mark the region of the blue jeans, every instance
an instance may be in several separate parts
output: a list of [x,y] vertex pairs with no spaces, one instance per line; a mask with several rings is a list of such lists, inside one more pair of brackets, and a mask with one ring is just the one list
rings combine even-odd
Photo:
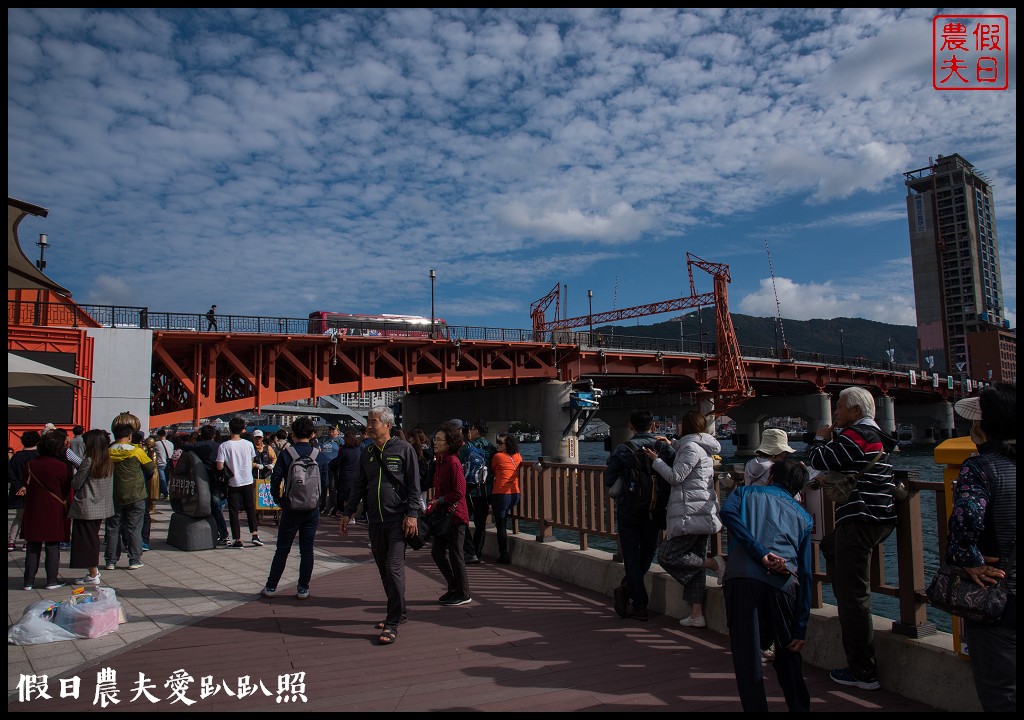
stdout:
[[625,584],[634,610],[647,609],[649,598],[644,579],[651,566],[657,546],[660,529],[650,516],[638,516],[617,506],[616,515],[620,545],[625,573]]
[[495,523],[499,553],[499,558],[508,559],[507,538],[507,518],[513,507],[520,502],[520,493],[512,494],[490,494],[490,504]]
[[211,514],[213,515],[218,531],[218,539],[222,540],[227,539],[228,535],[227,525],[223,514],[223,510],[226,500],[218,496],[215,493],[211,495]]
[[288,509],[282,509],[274,556],[266,583],[267,588],[276,589],[285,568],[296,534],[299,538],[300,564],[299,569],[298,588],[309,589],[314,563],[314,541],[319,522],[320,514],[318,509],[303,511],[295,511]]
[[158,466],[159,482],[159,494],[162,496],[169,496],[169,491],[167,475],[167,468],[165,464],[164,466]]

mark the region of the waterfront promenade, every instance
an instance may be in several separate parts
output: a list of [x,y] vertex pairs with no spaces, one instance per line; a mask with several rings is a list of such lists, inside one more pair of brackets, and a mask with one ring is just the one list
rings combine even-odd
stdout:
[[[408,554],[407,595],[410,618],[393,647],[376,647],[373,624],[383,616],[383,591],[369,552],[365,526],[355,526],[347,539],[336,534],[336,521],[325,520],[317,536],[316,571],[308,601],[294,598],[297,546],[275,599],[258,598],[273,551],[273,542],[262,548],[184,553],[165,545],[169,508],[162,502],[143,569],[104,571],[104,583],[116,588],[130,619],[116,634],[97,639],[8,648],[9,711],[95,710],[97,675],[103,668],[115,669],[119,703],[106,710],[180,711],[186,708],[167,681],[180,669],[194,679],[183,690],[192,711],[272,711],[286,705],[277,698],[295,698],[295,673],[303,673],[305,702],[287,703],[289,710],[402,711],[460,710],[479,711],[740,711],[726,637],[711,630],[681,628],[673,617],[656,615],[647,623],[619,620],[603,595],[520,567],[486,563],[469,567],[474,603],[460,607],[440,607],[435,601],[445,588],[426,550]],[[867,692],[831,684],[825,670],[804,666],[815,711],[928,711],[929,707],[885,691]],[[66,597],[67,590],[22,591],[22,553],[9,553],[8,624],[34,599]],[[23,675],[48,675],[48,698],[20,702],[18,684]],[[786,710],[772,669],[767,668],[766,685],[772,710]],[[60,697],[63,677],[80,679],[78,699]],[[157,703],[136,692],[140,672]],[[203,677],[210,676],[217,692],[203,699]],[[265,540],[276,536],[272,525],[260,531]]]

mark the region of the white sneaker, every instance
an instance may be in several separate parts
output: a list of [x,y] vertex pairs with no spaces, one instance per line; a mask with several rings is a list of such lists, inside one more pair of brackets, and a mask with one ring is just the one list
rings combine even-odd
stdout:
[[262,596],[268,598],[273,597],[277,592],[277,588],[271,588],[266,586],[262,589],[261,594]]
[[716,568],[713,572],[714,576],[718,579],[720,584],[723,581],[726,568],[726,564],[725,559],[721,556],[716,555],[712,559],[716,566]]
[[684,618],[679,621],[679,625],[686,627],[703,628],[707,626],[706,618],[703,615],[698,617],[690,617]]
[[98,574],[94,577],[86,575],[81,578],[75,580],[75,584],[84,585],[100,585],[101,573],[96,573]]

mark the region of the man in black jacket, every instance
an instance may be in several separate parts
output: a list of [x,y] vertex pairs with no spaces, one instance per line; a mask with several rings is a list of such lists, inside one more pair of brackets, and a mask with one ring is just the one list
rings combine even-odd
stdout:
[[[614,609],[621,618],[631,617],[638,620],[648,620],[648,609],[649,598],[644,579],[652,564],[661,527],[653,513],[635,510],[627,505],[622,494],[616,499],[616,521],[625,573],[625,577],[620,586],[614,589]],[[653,433],[653,416],[649,410],[636,410],[630,414],[630,428],[633,434],[629,442],[637,448],[653,447],[661,454],[665,449],[660,447]],[[629,482],[631,449],[625,443],[618,446],[608,460],[604,481],[607,488],[611,489],[620,478],[624,484]],[[671,457],[663,456],[664,460],[671,466]]]
[[395,416],[387,406],[378,406],[369,411],[365,435],[373,442],[363,451],[357,476],[340,522],[341,535],[348,535],[348,525],[360,502],[365,502],[371,549],[380,574],[387,599],[387,616],[377,627],[382,631],[377,641],[382,645],[395,643],[398,626],[406,618],[404,562],[407,538],[418,534],[418,518],[421,514],[418,461],[416,452],[408,442],[390,435]]
[[[265,597],[271,597],[275,595],[296,535],[299,536],[300,564],[296,598],[307,600],[314,563],[314,541],[320,518],[319,506],[305,511],[292,509],[282,487],[293,459],[287,450],[278,455],[271,478],[270,489],[274,501],[282,510],[274,556],[265,586],[261,594]],[[295,438],[293,448],[298,458],[310,456],[314,449],[309,441],[314,431],[314,424],[311,418],[303,416],[292,422],[292,432]]]

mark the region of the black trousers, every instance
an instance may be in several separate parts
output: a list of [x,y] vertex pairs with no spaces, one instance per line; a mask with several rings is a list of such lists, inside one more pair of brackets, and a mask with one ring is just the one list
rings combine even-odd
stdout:
[[229,518],[233,540],[239,540],[241,535],[240,524],[240,509],[244,506],[249,530],[254,535],[258,533],[258,524],[254,496],[254,486],[251,484],[238,487],[228,487]]
[[[810,712],[809,692],[802,674],[802,658],[800,654],[787,650],[786,646],[794,639],[792,635],[796,615],[795,598],[762,581],[748,578],[735,578],[725,582],[724,591],[730,642],[739,695],[745,712],[769,712],[765,693],[761,649],[761,635],[767,634],[774,638],[775,650],[774,666],[790,712]],[[764,623],[770,628],[761,628]]]
[[469,581],[463,556],[463,548],[464,538],[468,527],[464,525],[457,525],[453,523],[449,533],[444,537],[436,537],[432,539],[431,550],[432,558],[445,579],[448,591],[464,597],[470,597]]
[[479,557],[482,551],[486,534],[486,525],[490,504],[488,496],[479,497],[467,496],[467,504],[471,520],[474,528],[471,534],[468,527],[463,545],[465,557]]
[[384,621],[387,629],[397,632],[401,620],[406,614],[405,591],[405,559],[406,545],[402,519],[386,521],[382,523],[372,522],[368,525],[368,531],[372,553],[380,575],[387,600],[387,615]]

